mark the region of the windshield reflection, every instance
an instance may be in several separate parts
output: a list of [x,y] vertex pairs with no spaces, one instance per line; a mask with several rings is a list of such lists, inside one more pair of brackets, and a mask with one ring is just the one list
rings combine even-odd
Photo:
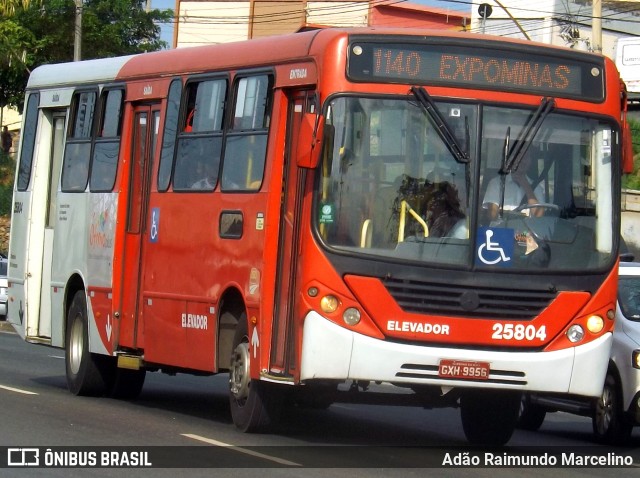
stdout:
[[[316,192],[317,228],[324,243],[330,247],[353,253],[381,256],[393,260],[406,260],[462,267],[503,267],[521,269],[577,269],[600,267],[611,260],[613,247],[611,153],[615,136],[609,125],[595,119],[565,115],[553,109],[553,101],[544,101],[539,108],[513,108],[424,100],[411,94],[405,98],[336,97],[327,108],[322,173]],[[431,101],[438,114],[430,113],[423,101]],[[508,144],[511,137],[524,144]],[[446,125],[447,135],[440,131]],[[512,167],[505,168],[505,159]]]

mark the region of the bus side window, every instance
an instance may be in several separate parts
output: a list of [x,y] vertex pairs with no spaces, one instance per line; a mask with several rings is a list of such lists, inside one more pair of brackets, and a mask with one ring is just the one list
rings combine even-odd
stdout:
[[25,191],[29,186],[33,161],[33,152],[34,152],[38,118],[39,93],[32,93],[29,96],[25,113],[25,126],[22,132],[22,144],[20,149],[21,153],[18,172],[17,187],[18,191]]
[[120,147],[120,140],[122,121],[124,92],[121,88],[104,91],[101,97],[100,122],[99,126],[100,136],[96,138],[91,168],[90,191],[111,191],[115,181],[117,170]]
[[222,145],[224,110],[227,88],[227,81],[224,77],[199,81],[191,81],[187,83],[186,106],[186,114],[181,133],[178,134],[176,161],[173,182],[173,188],[177,191],[212,191],[216,186],[218,179],[219,168]]
[[235,85],[235,107],[232,125],[226,137],[225,152],[222,170],[221,188],[223,192],[228,191],[256,191],[260,189],[263,179],[270,114],[273,93],[271,76],[265,75],[258,75],[241,78]]
[[176,141],[179,124],[180,103],[182,92],[182,83],[181,79],[177,78],[172,81],[169,90],[167,100],[167,107],[163,131],[160,161],[157,182],[157,189],[162,192],[168,190],[171,179]]
[[81,91],[75,93],[72,102],[70,119],[62,170],[61,188],[63,192],[78,192],[85,191],[88,181],[91,146],[91,137],[96,99],[96,91]]

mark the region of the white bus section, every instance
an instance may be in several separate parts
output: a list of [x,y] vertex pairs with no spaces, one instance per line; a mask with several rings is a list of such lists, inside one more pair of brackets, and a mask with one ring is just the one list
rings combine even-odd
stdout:
[[449,387],[505,388],[506,383],[515,390],[540,391],[595,396],[602,391],[602,383],[592,379],[606,374],[612,334],[608,333],[593,341],[579,346],[543,353],[487,351],[482,352],[482,359],[491,364],[491,372],[487,380],[473,382],[444,379],[438,375],[439,363],[443,358],[470,362],[478,359],[478,351],[458,348],[411,346],[380,340],[350,331],[333,323],[315,312],[309,312],[305,319],[303,335],[301,366],[301,379],[333,379],[350,380],[367,379],[378,382],[438,385]]
[[[70,84],[94,85],[99,88],[115,79],[118,73],[130,57],[103,59],[68,65],[46,65],[33,70],[27,86],[28,95],[39,94],[38,109],[30,181],[26,190],[19,191],[15,188],[10,256],[9,281],[11,285],[9,307],[9,320],[20,335],[28,340],[59,346],[64,344],[62,317],[53,317],[51,313],[52,295],[56,310],[62,310],[66,280],[73,273],[87,275],[87,242],[91,199],[89,194],[65,194],[60,191],[61,168],[65,145],[69,109],[74,91]],[[100,285],[110,285],[111,277],[103,277]],[[22,127],[25,128],[27,117],[25,113]]]
[[70,85],[83,85],[100,83],[114,80],[124,64],[135,55],[106,59],[90,60],[84,61],[72,64],[67,63],[61,64],[44,65],[35,69],[31,74],[27,86],[27,90],[42,90]]

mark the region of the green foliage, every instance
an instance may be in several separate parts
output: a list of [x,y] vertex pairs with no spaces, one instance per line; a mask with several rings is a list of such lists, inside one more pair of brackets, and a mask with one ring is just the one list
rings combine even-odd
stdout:
[[0,20],[0,46],[4,54],[0,59],[0,106],[3,107],[8,105],[21,106],[26,82],[30,73],[27,63],[33,58],[27,52],[35,50],[39,43],[31,31],[12,19]]
[[634,168],[633,173],[623,176],[622,183],[623,189],[627,189],[640,190],[640,121],[629,119],[629,124],[631,128],[632,136],[634,159]]
[[[28,7],[31,2],[28,0],[0,0],[0,15],[9,17],[13,15],[17,10],[23,9]],[[40,0],[33,0],[37,3],[40,3]]]
[[15,163],[10,155],[0,151],[0,216],[10,216],[12,203]]
[[120,55],[131,54],[158,50],[167,47],[166,43],[160,40],[160,30],[159,23],[165,23],[173,21],[173,13],[168,14],[155,9],[155,14],[146,12],[144,8],[145,1],[115,0],[87,0],[83,20],[83,58],[98,58],[114,56],[114,49]]
[[[75,0],[48,0],[42,3],[34,1],[22,8],[17,8],[11,17],[0,16],[0,50],[13,53],[10,66],[7,54],[0,62],[0,101],[20,109],[24,99],[24,92],[30,71],[40,65],[72,61],[74,52],[74,37],[76,6]],[[144,0],[84,0],[82,20],[82,59],[90,59],[119,56],[158,50],[168,46],[160,37],[160,24],[173,22],[173,11],[152,10],[146,13]]]

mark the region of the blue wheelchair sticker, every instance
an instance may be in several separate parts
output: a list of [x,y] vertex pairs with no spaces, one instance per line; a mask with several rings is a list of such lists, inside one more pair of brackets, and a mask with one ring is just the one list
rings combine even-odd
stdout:
[[481,227],[478,231],[476,246],[476,265],[495,265],[503,267],[507,267],[512,264],[514,251],[515,230],[507,228],[499,228]]
[[150,242],[154,243],[158,242],[159,232],[159,228],[160,208],[153,208],[151,212],[150,238]]

